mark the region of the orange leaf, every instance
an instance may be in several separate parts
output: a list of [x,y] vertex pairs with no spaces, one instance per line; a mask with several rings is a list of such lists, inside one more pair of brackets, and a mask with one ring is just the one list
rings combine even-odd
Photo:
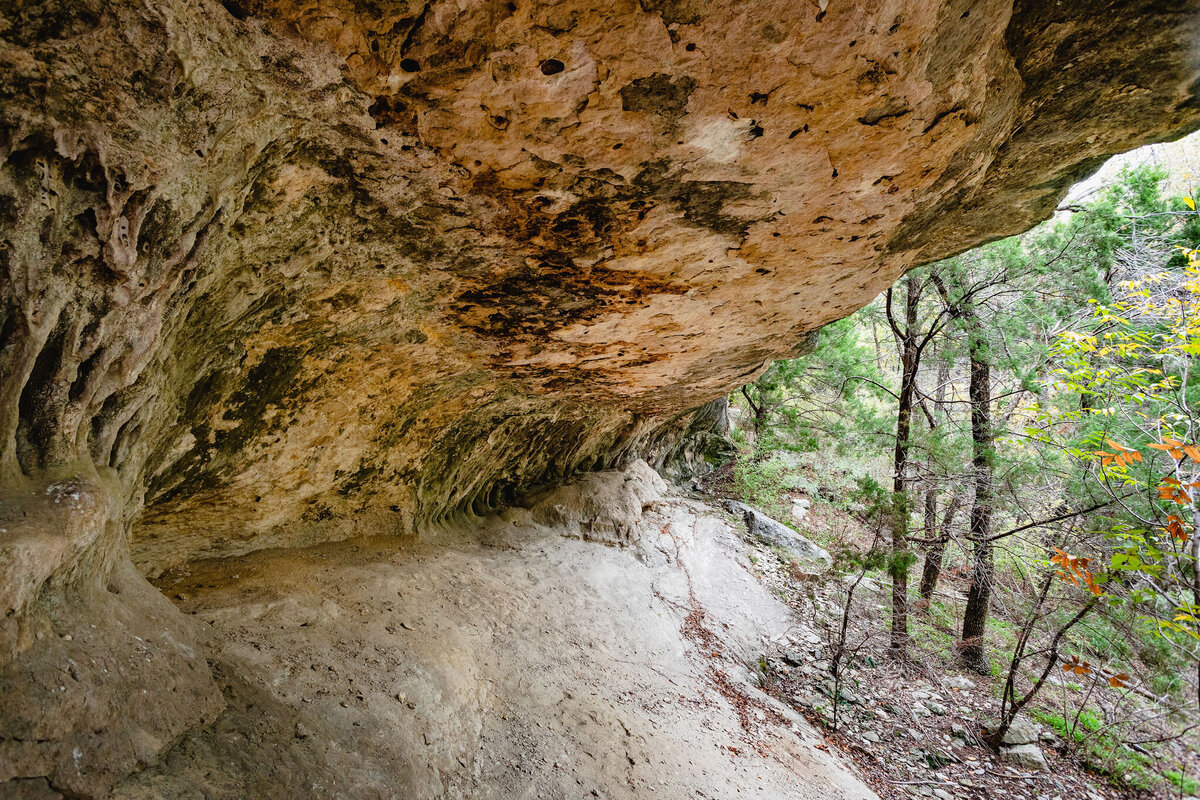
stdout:
[[1183,526],[1181,519],[1174,515],[1169,515],[1166,530],[1172,537],[1182,541],[1187,541],[1189,538]]
[[1183,448],[1183,450],[1193,461],[1200,462],[1200,450],[1194,445],[1188,445]]

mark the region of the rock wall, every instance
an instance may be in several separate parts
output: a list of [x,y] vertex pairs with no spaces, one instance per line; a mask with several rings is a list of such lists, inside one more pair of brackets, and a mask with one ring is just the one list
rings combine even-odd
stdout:
[[[690,411],[753,377],[771,360],[794,353],[818,327],[859,307],[907,268],[1029,226],[1048,215],[1067,186],[1112,152],[1185,133],[1198,125],[1197,2],[1063,3],[937,0],[828,3],[667,0],[595,3],[236,0],[25,0],[0,7],[0,484],[5,494],[0,542],[0,700],[52,689],[44,658],[89,663],[70,626],[109,607],[107,651],[137,662],[145,625],[161,626],[154,669],[182,676],[203,659],[149,588],[107,591],[194,559],[378,533],[408,534],[494,508],[573,475],[646,457],[662,465],[694,425]],[[24,712],[0,717],[5,777],[68,773],[75,749],[100,751],[101,733],[86,748],[71,740],[95,711],[72,708],[46,736]],[[181,728],[207,719],[218,700],[200,665],[174,729],[156,729],[151,705],[131,708],[121,764],[154,757]],[[146,682],[140,668],[110,674],[101,705]]]

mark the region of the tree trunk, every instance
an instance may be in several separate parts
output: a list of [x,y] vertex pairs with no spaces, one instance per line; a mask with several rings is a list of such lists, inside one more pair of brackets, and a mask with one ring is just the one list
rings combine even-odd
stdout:
[[[945,547],[949,539],[951,525],[958,512],[961,503],[960,496],[956,493],[952,497],[944,513],[940,528],[936,535],[936,540],[933,533],[927,533],[927,538],[934,540],[928,547],[923,567],[922,576],[919,592],[921,597],[924,601],[929,601],[936,589],[943,563]],[[933,525],[927,525],[927,532],[932,529]]]
[[[937,499],[939,488],[931,481],[930,487],[925,493],[925,537],[928,541],[919,592],[923,601],[930,601],[939,580],[951,523],[957,512],[958,500],[958,492],[953,496],[942,523],[940,537],[937,530]],[[933,414],[946,416],[944,405],[946,387],[950,379],[950,364],[943,358],[938,368],[937,379],[933,401]]]
[[986,655],[984,638],[994,575],[993,545],[990,539],[990,527],[993,508],[992,487],[993,433],[990,417],[990,356],[973,311],[967,317],[970,360],[969,400],[971,411],[974,499],[971,511],[968,537],[973,547],[973,563],[962,629],[961,655],[967,667],[982,674],[990,674],[990,665]]
[[900,333],[901,365],[902,369],[897,418],[897,428],[894,455],[894,470],[891,561],[889,570],[892,580],[892,627],[889,648],[893,656],[902,659],[907,656],[908,634],[908,607],[907,598],[910,555],[907,548],[907,532],[910,516],[908,486],[910,482],[908,453],[911,442],[913,405],[916,394],[916,382],[919,357],[916,330],[921,287],[915,275],[910,275],[906,281],[905,328]]
[[753,414],[752,418],[753,432],[753,460],[757,461],[761,458],[760,445],[762,432],[765,428],[767,417],[766,401],[760,392],[759,403],[754,402],[749,391],[749,385],[741,387],[741,392]]

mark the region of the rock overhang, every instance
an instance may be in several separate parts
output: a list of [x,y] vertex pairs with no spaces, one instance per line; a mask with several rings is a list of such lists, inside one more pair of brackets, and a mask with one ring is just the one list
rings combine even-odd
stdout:
[[0,784],[18,775],[80,795],[100,795],[218,714],[226,701],[195,630],[142,576],[198,559],[363,535],[406,534],[488,511],[578,474],[645,459],[658,466],[682,452],[672,472],[704,460],[698,442],[721,418],[707,402],[750,380],[773,359],[797,354],[820,326],[856,310],[906,269],[1027,228],[1049,215],[1066,188],[1114,152],[1185,133],[1200,124],[1197,0],[1092,4],[943,0],[825,3],[649,0],[600,4],[481,0],[376,3],[365,0],[47,0],[0,10],[0,604]]
[[686,430],[678,416],[750,379],[771,360],[791,355],[817,328],[858,308],[907,268],[1025,228],[1047,215],[1065,188],[1110,153],[1196,126],[1195,3],[1120,3],[1097,9],[1030,2],[731,3],[321,2],[229,0],[223,3],[64,3],[19,10],[4,23],[4,193],[6,348],[0,421],[6,475],[27,475],[84,457],[120,472],[135,528],[134,557],[149,571],[192,557],[353,535],[365,526],[407,532],[456,512],[491,509],[534,487],[670,446],[660,429]]

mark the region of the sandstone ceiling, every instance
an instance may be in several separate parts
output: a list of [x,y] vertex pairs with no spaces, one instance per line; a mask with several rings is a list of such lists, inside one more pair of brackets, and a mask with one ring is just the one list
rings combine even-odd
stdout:
[[[661,463],[693,423],[692,410],[750,379],[771,360],[797,352],[817,328],[858,308],[907,269],[1030,226],[1049,215],[1067,187],[1115,152],[1183,134],[1200,124],[1197,0],[1086,3],[967,0],[649,0],[603,3],[472,0],[12,0],[0,6],[0,648],[0,697],[15,727],[0,728],[1,763],[69,774],[74,747],[114,775],[146,761],[220,704],[201,656],[184,643],[142,663],[43,636],[72,613],[125,634],[151,626],[186,644],[183,619],[139,577],[197,558],[374,533],[409,534],[457,515],[494,509],[534,488],[640,456]],[[100,664],[91,705],[64,707],[40,672],[71,662]],[[118,709],[145,725],[103,754],[75,737]],[[123,686],[173,687],[126,707]],[[21,739],[43,721],[55,730]]]
[[193,556],[349,535],[367,523],[403,532],[457,510],[491,508],[531,486],[622,459],[664,421],[747,382],[767,361],[792,354],[811,332],[861,306],[907,268],[1024,228],[1049,214],[1062,190],[1112,152],[1186,131],[1197,121],[1196,3],[872,2],[412,2],[253,0],[132,2],[17,2],[0,18],[4,338],[0,364],[0,464],[10,479],[83,461],[118,471],[130,516],[146,503],[133,551],[150,570]]

